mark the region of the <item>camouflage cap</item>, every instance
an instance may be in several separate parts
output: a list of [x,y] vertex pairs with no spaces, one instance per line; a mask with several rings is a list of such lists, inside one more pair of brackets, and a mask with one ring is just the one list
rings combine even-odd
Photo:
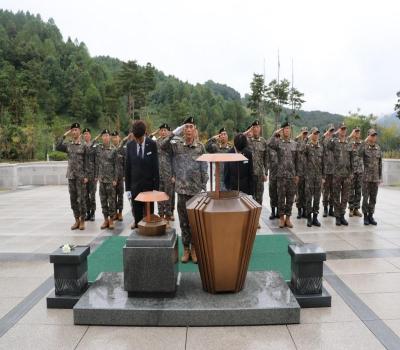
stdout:
[[354,131],[361,131],[361,128],[358,126],[357,125],[354,129]]
[[313,127],[311,130],[311,134],[319,134],[320,132],[318,128],[317,127]]
[[301,133],[304,133],[302,134],[307,133],[308,133],[308,128],[306,127],[302,127],[301,129]]
[[80,128],[80,124],[76,122],[74,123],[72,123],[70,129],[76,128]]
[[327,128],[328,131],[334,131],[335,129],[334,124],[329,124]]
[[342,122],[339,127],[341,129],[347,129],[347,127],[344,122]]
[[373,136],[378,134],[376,130],[372,128],[368,130],[368,136]]

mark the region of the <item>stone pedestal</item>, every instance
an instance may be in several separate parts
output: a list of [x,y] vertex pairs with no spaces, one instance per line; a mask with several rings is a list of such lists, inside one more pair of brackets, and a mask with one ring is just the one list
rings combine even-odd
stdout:
[[47,299],[47,308],[72,308],[86,290],[88,286],[87,267],[87,257],[90,252],[90,246],[78,246],[69,253],[64,253],[60,247],[50,255],[50,263],[54,263],[54,273],[55,291]]
[[166,234],[159,236],[141,236],[136,228],[127,240],[126,244],[123,249],[124,277],[124,288],[128,293],[129,296],[165,296],[174,295],[176,288],[178,269],[178,245],[175,229],[166,229]]
[[301,307],[324,307],[331,306],[331,297],[323,287],[322,283],[323,277],[323,263],[326,259],[326,253],[322,248],[314,244],[303,244],[299,245],[289,245],[288,250],[291,257],[291,269],[292,273],[291,278],[290,287]]

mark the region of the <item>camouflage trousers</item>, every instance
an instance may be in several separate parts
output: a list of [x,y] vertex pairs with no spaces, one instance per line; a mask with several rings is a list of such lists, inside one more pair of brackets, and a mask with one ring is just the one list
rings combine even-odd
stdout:
[[323,195],[323,205],[324,207],[329,205],[333,207],[334,203],[333,198],[333,174],[327,174],[325,177],[325,181],[323,185],[323,191],[322,189]]
[[182,239],[182,244],[183,242],[184,247],[188,247],[191,245],[192,241],[192,237],[186,206],[187,201],[191,199],[194,196],[190,195],[182,194],[178,194],[178,203],[177,205],[178,213],[180,224]]
[[355,173],[351,182],[349,198],[349,209],[359,209],[360,207],[361,196],[362,188],[362,173]]
[[171,178],[166,178],[160,177],[159,190],[164,192],[169,196],[169,200],[161,202],[158,202],[158,214],[161,216],[165,215],[170,216],[174,215],[173,214],[175,197],[174,194],[175,186],[173,182],[172,184]]
[[305,177],[303,176],[299,176],[299,181],[297,186],[296,201],[296,207],[299,208],[305,208],[306,204],[305,193]]
[[88,178],[90,179],[89,180],[86,185],[85,193],[86,203],[86,210],[89,211],[95,211],[96,209],[96,200],[97,182],[93,179]]
[[124,197],[124,181],[122,178],[117,180],[117,184],[115,188],[115,189],[116,195],[115,193],[116,210],[122,212],[123,208]]
[[84,217],[86,214],[86,199],[85,201],[86,196],[85,194],[86,190],[86,186],[83,182],[82,178],[77,179],[68,179],[68,183],[70,198],[71,208],[73,212],[75,218]]
[[104,217],[112,217],[115,215],[116,211],[116,203],[115,198],[116,194],[116,190],[112,183],[108,183],[100,182],[99,187],[99,191],[102,210]]
[[277,181],[278,203],[278,210],[279,216],[286,215],[291,216],[294,199],[296,192],[296,186],[294,178],[279,178],[278,176]]
[[305,192],[306,214],[308,215],[315,214],[319,214],[319,209],[322,187],[322,179],[321,175],[316,177],[310,177],[305,179]]
[[335,217],[339,217],[345,214],[348,201],[350,188],[351,184],[351,178],[348,176],[334,176],[333,181],[333,186],[334,190],[333,194],[334,208]]
[[264,185],[263,176],[257,175],[253,175],[254,189],[254,199],[261,205],[262,205],[264,189]]
[[363,197],[362,206],[362,212],[365,214],[373,214],[375,210],[376,201],[377,197],[379,183],[377,182],[370,182],[364,181],[362,185],[362,193]]
[[277,177],[275,176],[270,176],[269,179],[269,191],[270,203],[271,207],[276,207],[278,206],[278,202],[277,183]]

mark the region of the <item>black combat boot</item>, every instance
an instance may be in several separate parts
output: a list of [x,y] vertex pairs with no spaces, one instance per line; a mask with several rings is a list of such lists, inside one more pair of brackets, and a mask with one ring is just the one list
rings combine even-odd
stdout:
[[345,215],[341,215],[340,220],[342,225],[348,226],[348,223],[344,216]]
[[310,213],[307,217],[307,227],[312,227],[312,220],[311,215]]
[[321,226],[321,223],[319,222],[317,216],[318,218],[318,214],[316,213],[314,213],[313,216],[312,225],[319,227]]
[[377,224],[377,223],[373,217],[373,214],[369,214],[369,220],[370,224],[376,226]]
[[329,216],[334,217],[336,216],[334,214],[334,210],[333,206],[330,206],[329,209],[329,214],[328,212]]
[[93,210],[92,209],[90,217],[90,221],[95,221],[95,211]]
[[364,225],[370,225],[370,221],[369,216],[368,214],[364,214]]
[[276,218],[276,216],[275,207],[271,207],[271,215],[269,217],[270,220],[272,220]]
[[298,208],[298,212],[297,219],[301,219],[302,217],[302,208]]
[[341,222],[340,217],[336,217],[336,226],[341,226],[342,223]]
[[84,221],[89,221],[91,216],[91,212],[89,210],[88,212],[87,210],[86,215],[84,219]]
[[324,208],[323,217],[327,217],[328,215],[328,206],[324,206]]

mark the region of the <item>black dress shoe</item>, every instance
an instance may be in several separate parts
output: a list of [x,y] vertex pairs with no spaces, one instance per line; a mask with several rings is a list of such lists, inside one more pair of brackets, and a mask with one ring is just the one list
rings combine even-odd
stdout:
[[298,208],[298,212],[297,219],[301,219],[302,217],[302,208]]
[[343,214],[340,218],[341,224],[347,226],[348,226],[348,223]]
[[377,223],[373,217],[373,214],[370,214],[369,217],[369,221],[371,225],[375,225],[376,227]]
[[336,217],[336,226],[341,226],[342,223],[341,222],[340,218],[338,217]]
[[328,208],[329,207],[325,206],[324,207],[323,217],[327,217],[328,215]]
[[270,220],[272,220],[276,218],[275,207],[271,207],[271,215],[269,217]]
[[364,225],[370,225],[370,222],[369,215],[365,214],[364,215]]
[[329,214],[328,212],[329,216],[334,217],[335,215],[334,216],[334,211],[333,206],[330,206],[329,209]]
[[90,221],[95,221],[95,211],[93,210],[92,212],[91,210]]

